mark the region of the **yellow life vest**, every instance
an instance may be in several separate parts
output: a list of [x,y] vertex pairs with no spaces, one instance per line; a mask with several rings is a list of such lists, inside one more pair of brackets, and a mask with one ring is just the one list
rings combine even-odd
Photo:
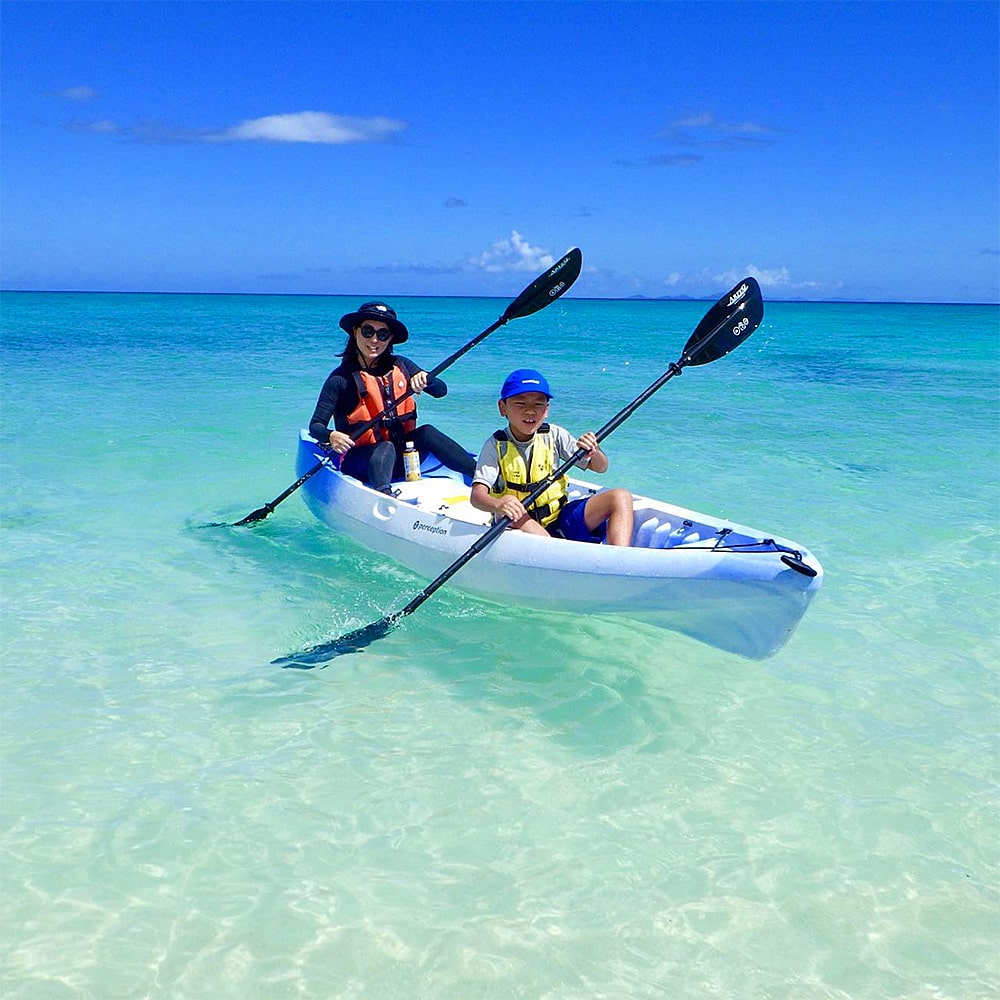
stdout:
[[[522,501],[553,473],[556,467],[554,442],[548,423],[543,423],[536,432],[528,450],[530,469],[516,446],[509,438],[505,430],[497,430],[493,436],[496,444],[500,471],[499,476],[491,491],[493,495],[500,496],[510,493]],[[554,522],[567,497],[567,480],[564,475],[552,482],[533,502],[527,510],[530,516],[544,526]]]

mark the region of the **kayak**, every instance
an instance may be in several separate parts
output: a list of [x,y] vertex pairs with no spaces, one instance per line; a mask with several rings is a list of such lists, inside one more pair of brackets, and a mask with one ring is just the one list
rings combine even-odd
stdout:
[[[597,615],[641,622],[688,636],[712,646],[751,659],[769,658],[786,644],[822,583],[823,571],[818,559],[799,543],[634,493],[635,526],[632,547],[575,542],[506,530],[452,577],[452,586],[476,597],[501,604],[579,615]],[[321,522],[427,579],[440,575],[490,529],[490,516],[469,503],[470,484],[463,476],[444,467],[432,454],[422,456],[420,480],[393,482],[394,497],[377,491],[338,470],[339,459],[302,430],[299,442],[296,473],[301,476],[323,463],[303,484],[305,503]],[[592,496],[602,487],[570,477],[569,498]]]

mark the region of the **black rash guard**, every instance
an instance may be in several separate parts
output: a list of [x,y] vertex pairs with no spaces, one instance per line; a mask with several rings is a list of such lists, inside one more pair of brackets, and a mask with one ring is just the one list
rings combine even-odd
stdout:
[[[353,373],[363,370],[353,352],[326,378],[309,425],[310,434],[321,443],[329,443],[330,421],[334,422],[333,429],[350,434],[347,418],[359,404],[359,395]],[[402,369],[408,381],[422,369],[408,358],[387,351],[378,358],[374,367],[366,370],[376,376],[387,375],[396,364]],[[435,377],[429,380],[424,391],[433,398],[441,398],[447,394],[447,385],[442,379]]]

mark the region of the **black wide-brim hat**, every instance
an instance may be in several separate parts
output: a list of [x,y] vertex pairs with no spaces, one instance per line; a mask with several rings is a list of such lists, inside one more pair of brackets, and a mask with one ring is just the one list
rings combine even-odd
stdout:
[[384,302],[378,301],[370,301],[362,304],[357,311],[343,315],[339,322],[341,329],[350,334],[367,319],[384,322],[389,328],[393,335],[393,344],[404,343],[408,338],[408,331],[405,325],[397,319],[395,310]]

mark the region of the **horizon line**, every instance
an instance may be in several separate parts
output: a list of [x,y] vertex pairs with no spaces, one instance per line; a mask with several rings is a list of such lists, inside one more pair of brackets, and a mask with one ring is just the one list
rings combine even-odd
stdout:
[[[350,298],[365,297],[360,293],[338,292],[268,292],[156,290],[28,289],[0,288],[0,294],[65,294],[94,295],[169,295],[338,298]],[[926,300],[834,298],[824,299],[768,296],[767,301],[794,304],[906,305],[1000,306],[1000,300]],[[714,295],[674,295],[653,296],[638,294],[615,296],[585,296],[568,294],[563,298],[584,301],[625,302],[713,302],[718,298]],[[401,293],[388,296],[394,298],[507,299],[503,294],[453,294]]]

